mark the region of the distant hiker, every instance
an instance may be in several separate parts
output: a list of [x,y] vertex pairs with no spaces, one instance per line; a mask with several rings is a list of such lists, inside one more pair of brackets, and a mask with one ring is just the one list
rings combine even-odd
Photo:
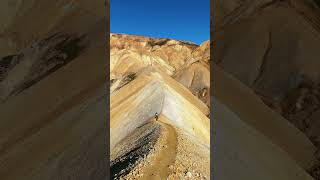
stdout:
[[156,111],[155,116],[156,122],[158,119],[158,113]]

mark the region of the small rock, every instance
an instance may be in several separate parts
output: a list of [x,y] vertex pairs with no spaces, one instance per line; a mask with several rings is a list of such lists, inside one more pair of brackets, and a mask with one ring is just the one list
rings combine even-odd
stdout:
[[191,172],[187,172],[186,175],[187,177],[191,178],[192,177],[192,173]]

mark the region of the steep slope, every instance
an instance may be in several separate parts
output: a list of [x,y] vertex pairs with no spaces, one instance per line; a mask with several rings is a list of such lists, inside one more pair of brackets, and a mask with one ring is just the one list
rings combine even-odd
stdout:
[[[209,68],[209,41],[205,42],[199,46],[193,43],[169,39],[157,38],[150,38],[150,37],[110,33],[110,40],[111,49],[110,58],[110,69],[111,93],[115,90],[120,88],[138,76],[139,72],[148,67],[154,67],[173,77],[180,82],[186,87],[191,90],[192,93],[197,96],[205,103],[209,106],[210,105],[209,86],[210,79]],[[190,74],[189,71],[198,72]],[[194,83],[184,83],[192,81]]]
[[206,66],[202,63],[193,63],[187,67],[177,72],[174,76],[175,79],[190,90],[193,94],[203,101],[209,108],[210,106],[210,73],[209,69],[205,67]]
[[247,87],[239,81],[228,74],[222,71],[219,67],[215,67],[212,72],[213,74],[214,90],[215,94],[214,95],[217,99],[241,118],[241,120],[253,127],[254,129],[270,139],[275,144],[285,151],[302,167],[306,169],[311,168],[316,161],[314,154],[316,150],[315,146],[310,142],[306,136],[286,120],[270,109]]
[[106,179],[106,156],[107,142],[106,133],[107,113],[105,106],[108,91],[105,87],[105,26],[106,20],[104,3],[100,1],[92,1],[88,3],[82,0],[78,1],[61,0],[57,1],[16,1],[6,0],[1,2],[1,19],[5,19],[7,23],[1,24],[0,35],[0,125],[1,132],[0,145],[0,177],[5,180],[20,179],[32,180],[61,179]]
[[[14,96],[26,89],[61,67],[72,61],[89,49],[105,45],[101,39],[105,37],[105,27],[106,19],[104,16],[105,10],[103,2],[97,1],[93,1],[91,5],[87,5],[85,1],[80,1],[62,0],[53,2],[36,0],[31,2],[19,1],[15,3],[7,1],[1,8],[5,8],[9,6],[15,7],[16,11],[9,11],[13,15],[8,17],[8,24],[1,29],[0,33],[0,50],[1,54],[0,61],[0,102],[6,101],[9,97]],[[34,21],[34,17],[38,17],[37,21]],[[44,15],[42,11],[48,11]]]
[[[222,5],[228,7],[228,15],[217,12],[216,16],[221,16],[223,20],[217,26],[213,43],[214,47],[214,62],[224,70],[232,75],[254,91],[261,99],[268,106],[302,131],[312,142],[319,149],[320,127],[318,122],[320,105],[319,87],[320,77],[319,71],[320,67],[319,56],[319,24],[320,12],[316,1],[296,0],[274,1],[260,1],[242,1],[237,5],[231,5],[226,2],[218,1]],[[228,18],[233,20],[227,21]]]
[[[105,144],[106,138],[104,132],[106,132],[105,124],[107,116],[104,106],[106,99],[106,93],[103,69],[99,63],[88,62],[87,58],[94,55],[98,59],[103,58],[104,48],[99,51],[94,51],[77,60],[71,65],[63,69],[13,98],[2,104],[0,112],[2,118],[1,125],[1,151],[0,160],[2,165],[0,171],[2,179],[56,179],[57,177],[66,178],[85,179],[92,177],[103,178],[105,175],[105,161],[102,155],[105,154]],[[90,75],[78,80],[78,76],[84,71]],[[66,80],[66,76],[70,78]]]
[[213,115],[215,121],[213,121],[213,134],[212,155],[214,161],[213,168],[214,177],[218,179],[224,179],[228,180],[237,179],[273,179],[277,180],[292,179],[314,179],[305,171],[318,162],[314,155],[316,149],[304,134],[279,115],[275,113],[264,104],[254,92],[229,74],[224,72],[218,67],[214,66],[212,71],[214,96],[212,97]]
[[244,180],[249,179],[270,180],[268,179],[279,180],[312,180],[313,178],[307,173],[285,152],[266,137],[249,124],[246,123],[244,117],[241,117],[229,107],[225,106],[220,100],[213,98],[213,103],[215,107],[214,117],[218,119],[212,124],[216,127],[214,130],[216,143],[212,145],[213,151],[214,168],[214,178],[228,180],[239,179]]
[[[204,164],[202,169],[193,168],[192,173],[209,177],[209,158],[210,124],[209,120],[206,116],[209,112],[209,108],[199,100],[188,90],[169,76],[152,68],[148,68],[135,79],[128,84],[117,91],[111,94],[111,120],[110,125],[111,131],[110,148],[110,152],[121,151],[129,152],[131,146],[127,145],[116,145],[120,143],[125,144],[131,142],[140,141],[138,137],[143,137],[144,140],[137,144],[139,152],[136,156],[146,154],[148,158],[134,161],[135,165],[132,170],[123,175],[128,179],[131,177],[141,176],[146,179],[151,178],[170,178],[184,177],[186,168],[192,167],[193,162],[196,162],[198,157],[202,157],[207,160],[203,162],[197,162],[200,164]],[[190,156],[189,152],[185,152],[181,146],[191,146],[194,144],[198,144],[204,147],[205,152],[198,154],[188,163],[185,162],[186,155]],[[157,127],[161,129],[160,132],[154,131],[150,132],[148,136],[142,134],[146,131],[136,132],[145,126],[149,126],[151,120]],[[156,143],[147,147],[148,151],[141,150],[145,141]],[[153,172],[155,169],[159,169],[161,165],[165,167],[166,171]],[[154,114],[159,112],[159,117],[158,121],[154,121]],[[121,161],[112,165],[112,169],[118,166]],[[162,148],[169,148],[172,152],[171,154]],[[155,138],[152,140],[148,139],[149,135]],[[120,155],[110,158],[116,160]],[[146,163],[152,165],[155,167],[147,166]],[[118,170],[113,173],[117,175]],[[196,153],[191,149],[191,153]],[[162,155],[165,151],[167,155]],[[124,160],[127,155],[123,155]],[[168,169],[169,165],[173,168]],[[196,179],[200,179],[200,175]],[[167,142],[173,142],[168,144]]]
[[[209,55],[209,42],[193,49],[190,57],[185,57],[184,63],[178,67],[173,66],[175,60],[173,56],[166,61],[156,54],[152,54],[152,48],[146,45],[152,38],[125,35],[113,34],[115,47],[111,47],[111,65],[110,70],[112,82],[111,92],[111,167],[113,178],[138,179],[198,179],[209,178],[209,150],[211,146],[214,159],[213,170],[217,178],[226,179],[314,179],[304,170],[312,168],[318,162],[314,155],[316,148],[305,135],[283,118],[269,108],[246,86],[216,66],[211,72],[213,85],[215,115],[213,144],[209,145],[209,117],[210,98],[207,94],[210,90]],[[168,48],[164,41],[157,49]],[[184,42],[175,41],[176,45]],[[165,151],[167,156],[163,156]],[[227,173],[231,171],[235,173]]]

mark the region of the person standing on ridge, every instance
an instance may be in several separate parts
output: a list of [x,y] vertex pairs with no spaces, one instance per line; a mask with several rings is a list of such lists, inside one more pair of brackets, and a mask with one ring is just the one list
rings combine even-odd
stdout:
[[158,119],[158,113],[156,111],[155,116],[156,122]]

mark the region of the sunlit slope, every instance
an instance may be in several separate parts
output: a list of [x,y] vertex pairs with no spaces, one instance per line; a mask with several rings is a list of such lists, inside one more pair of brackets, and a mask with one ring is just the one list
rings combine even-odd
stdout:
[[287,152],[282,149],[269,138],[257,130],[245,120],[246,117],[239,115],[237,111],[229,107],[221,100],[213,98],[214,114],[215,119],[218,119],[213,123],[214,129],[214,136],[213,138],[215,142],[211,147],[213,148],[213,154],[215,178],[219,179],[228,180],[238,179],[241,180],[253,179],[266,180],[313,180],[313,178],[307,174],[305,170],[294,161]]
[[82,0],[77,1],[69,0],[60,0],[56,1],[38,0],[30,1],[20,0],[14,2],[10,0],[1,1],[0,9],[5,15],[1,15],[1,19],[7,19],[7,22],[0,29],[0,103],[4,102],[11,97],[16,95],[35,84],[45,77],[72,61],[77,57],[82,55],[84,51],[101,46],[106,46],[105,40],[106,36],[106,20],[104,8],[104,2],[95,0],[88,3]]
[[[110,92],[112,93],[126,84],[137,76],[143,69],[151,67],[155,68],[164,73],[175,78],[179,82],[189,89],[196,96],[209,106],[210,105],[209,98],[210,100],[209,91],[210,78],[209,67],[209,40],[199,46],[188,42],[162,38],[155,38],[140,36],[121,34],[111,34],[110,37],[111,50],[110,57],[110,77],[111,85]],[[191,81],[194,83],[185,83]]]
[[[111,100],[110,104],[111,110],[111,148],[111,178],[137,179],[209,179],[210,173],[210,121],[208,117],[210,113],[209,92],[210,87],[209,68],[209,43],[205,42],[200,46],[187,42],[170,39],[120,34],[110,34],[111,49],[110,60],[110,79],[111,85],[110,90]],[[156,121],[156,112],[159,116]]]
[[[210,113],[208,107],[185,87],[164,72],[157,68],[148,67],[137,73],[135,78],[119,89],[111,93],[110,111],[111,113],[110,126],[111,136],[110,140],[111,164],[112,177],[122,177],[126,179],[134,178],[145,179],[174,179],[186,177],[185,171],[190,171],[188,175],[192,175],[193,179],[209,178],[210,167],[209,163],[210,157],[210,121],[207,116]],[[155,113],[159,114],[158,122],[155,119]],[[203,147],[196,150],[195,152],[195,147]],[[184,148],[190,148],[188,151]],[[156,170],[161,167],[160,171]]]
[[[319,149],[320,147],[320,125],[319,121],[320,113],[320,70],[319,52],[320,18],[319,1],[315,0],[294,0],[278,1],[264,0],[248,1],[244,0],[234,1],[220,1],[218,0],[215,7],[217,11],[214,11],[217,21],[213,24],[216,26],[213,38],[213,62],[232,77],[238,80],[258,98],[261,104],[268,106],[273,112],[268,111],[267,119],[263,123],[259,123],[259,126],[266,126],[265,122],[269,122],[272,114],[276,114],[283,119],[273,118],[281,122],[285,119],[290,124],[296,127],[301,132],[283,135],[280,131],[271,135],[276,141],[280,141],[287,143],[295,143],[302,140],[299,138],[293,138],[291,134],[299,134],[303,133],[316,148],[316,149],[308,145],[299,147],[284,147],[290,151],[296,151],[294,155],[303,161],[304,152],[309,151],[308,155],[310,160],[320,159]],[[319,163],[306,163],[301,164],[303,168],[311,174],[314,178],[319,179],[319,174],[320,170]],[[231,100],[241,99],[239,92],[239,97],[233,93],[224,96],[235,106],[242,107],[234,104]],[[271,131],[274,125],[269,127]],[[249,104],[245,101],[247,105],[254,106]],[[225,89],[231,86],[225,86]],[[257,112],[254,116],[258,116]]]
[[88,31],[98,23],[100,22],[106,24],[106,20],[100,18],[104,18],[106,15],[105,1],[93,0],[89,2],[85,0],[80,0],[76,1],[72,0],[59,0],[55,1],[43,0],[35,0],[31,1],[21,0],[16,1],[8,0],[4,0],[0,2],[1,15],[0,19],[2,23],[0,27],[0,49],[1,55],[5,56],[13,54],[22,49],[27,47],[34,42],[46,38],[55,33],[62,32],[70,34],[81,34]]
[[209,109],[199,100],[190,93],[187,89],[167,75],[153,69],[149,69],[125,86],[117,91],[111,94],[111,144],[111,149],[119,141],[136,128],[153,118],[156,112],[165,116],[168,118],[170,123],[191,133],[200,138],[207,144],[209,144],[209,123],[210,125],[209,119],[205,116],[209,113]]
[[106,19],[104,2],[95,0],[88,2],[84,1],[62,0],[53,1],[45,0],[19,1],[5,0],[0,2],[0,19],[2,23],[0,27],[0,162],[0,177],[4,180],[41,180],[74,179],[81,180],[106,178],[106,156],[107,148],[106,127],[108,115],[106,110],[107,96],[108,91],[105,85],[106,45],[105,47],[107,17]]
[[312,166],[315,159],[314,154],[316,149],[304,134],[279,115],[275,113],[267,106],[246,86],[228,74],[222,71],[219,67],[215,67],[213,71],[214,92],[217,99],[232,111],[239,116],[241,120],[254,128],[259,132],[270,139],[273,143],[277,145],[285,151],[302,167],[306,169]]
[[103,64],[102,60],[105,52],[103,47],[90,50],[75,60],[16,96],[11,98],[0,105],[1,123],[0,154],[0,173],[1,179],[28,179],[32,180],[68,178],[85,179],[94,177],[98,179],[105,178],[105,165],[103,157],[106,152],[105,148],[105,144],[107,140],[105,134],[107,130],[105,124],[108,116],[105,107],[107,91],[105,87],[105,76]]
[[210,107],[210,71],[209,67],[206,67],[207,64],[198,62],[199,63],[194,63],[178,71],[174,76],[175,79],[180,83],[189,89],[194,95],[200,99],[209,107]]

